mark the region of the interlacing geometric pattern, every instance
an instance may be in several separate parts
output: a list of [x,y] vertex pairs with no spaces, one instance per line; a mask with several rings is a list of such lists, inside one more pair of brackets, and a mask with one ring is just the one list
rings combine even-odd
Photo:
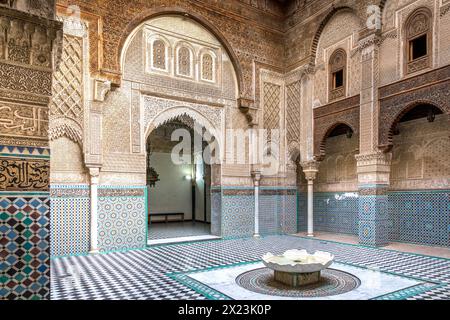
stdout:
[[51,121],[50,128],[50,139],[53,140],[65,134],[69,138],[77,142],[81,142],[74,139],[80,139],[83,126],[83,38],[65,34],[63,38],[63,47],[62,58],[59,70],[54,74],[53,89],[53,98],[50,107],[50,117]]
[[118,299],[163,300],[188,299],[203,300],[207,298],[173,279],[170,274],[223,266],[228,266],[243,262],[260,261],[261,257],[268,252],[280,254],[289,249],[302,248],[312,252],[320,250],[332,253],[336,257],[336,261],[354,266],[373,269],[405,277],[410,277],[437,284],[433,288],[408,298],[412,300],[431,299],[450,299],[450,260],[367,247],[289,236],[270,236],[259,239],[255,238],[213,241],[151,247],[147,249],[101,255],[96,255],[62,258],[52,260],[51,297],[56,300],[71,299],[99,299],[103,300]]
[[0,196],[0,203],[0,299],[16,300],[34,300],[49,299],[50,272],[49,237],[49,210],[50,202],[48,196],[35,196],[31,193],[28,195],[24,194],[19,196]]
[[289,150],[290,154],[293,150],[291,150],[291,144],[298,142],[299,144],[300,134],[300,109],[301,93],[301,89],[300,80],[286,86],[286,100],[287,104],[286,117],[287,118],[286,125],[286,129],[287,141],[290,148]]
[[[271,130],[280,128],[280,113],[281,91],[281,86],[274,84],[265,82],[263,87],[264,93],[264,129]],[[268,137],[271,137],[270,132]]]

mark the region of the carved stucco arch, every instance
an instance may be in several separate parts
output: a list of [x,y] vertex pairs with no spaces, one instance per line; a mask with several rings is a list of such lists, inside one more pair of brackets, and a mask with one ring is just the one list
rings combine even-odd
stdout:
[[395,129],[401,120],[405,115],[416,107],[422,105],[427,105],[432,106],[440,110],[444,114],[450,115],[450,110],[446,110],[437,103],[433,101],[429,100],[418,100],[406,106],[393,117],[390,124],[388,132],[381,132],[382,136],[387,136],[388,146],[382,150],[388,153],[392,149],[393,145],[393,138]]
[[[159,127],[171,121],[179,119],[186,116],[196,122],[218,141],[219,145],[222,145],[224,128],[223,126],[223,117],[218,128],[214,121],[207,116],[206,117],[192,106],[186,106],[181,102],[171,101],[172,106],[163,109],[151,116],[146,112],[144,125],[145,131],[145,139],[147,140],[152,132]],[[220,208],[222,207],[222,193],[220,192],[222,183],[222,167],[223,161],[219,164],[211,164],[211,234],[218,236],[222,236],[222,227],[221,223],[222,217],[222,212]],[[214,107],[209,107],[205,106],[205,108],[212,108]],[[149,105],[146,105],[146,110]],[[219,155],[222,156],[223,152]],[[223,150],[222,146],[220,150]]]
[[240,95],[245,86],[243,82],[243,76],[241,64],[234,51],[228,41],[214,25],[202,16],[192,12],[188,11],[188,9],[180,7],[165,7],[163,8],[156,8],[143,10],[131,20],[123,32],[122,32],[116,54],[116,62],[121,74],[123,71],[122,58],[127,48],[127,42],[133,38],[134,34],[142,24],[157,17],[166,16],[181,16],[186,17],[201,25],[203,27],[215,37],[221,44],[228,55],[232,63],[237,80],[238,91]]
[[309,64],[313,66],[315,65],[317,56],[317,52],[320,39],[324,30],[326,26],[338,13],[345,12],[350,12],[352,13],[361,20],[361,18],[355,9],[349,6],[343,6],[335,7],[333,6],[328,12],[322,20],[315,32],[314,37],[311,44],[310,52],[311,52],[310,56],[310,60]]
[[328,127],[328,128],[323,134],[318,145],[318,150],[316,150],[316,154],[315,156],[316,160],[321,161],[325,158],[326,154],[326,141],[331,133],[332,133],[334,129],[341,125],[344,125],[348,127],[352,130],[353,134],[357,134],[358,133],[355,125],[352,125],[351,123],[344,121],[340,121],[336,122],[332,125]]
[[[153,109],[151,104],[146,103],[145,108],[145,122],[144,126],[146,140],[154,130],[163,125],[171,121],[178,119],[179,117],[186,116],[192,119],[202,127],[205,128],[208,133],[215,138],[219,145],[221,151],[223,151],[224,144],[223,143],[223,125],[224,127],[223,118],[223,110],[216,109],[212,107],[203,106],[203,110],[207,110],[204,108],[210,108],[218,113],[219,119],[212,114],[202,113],[198,111],[198,108],[174,101],[169,101],[165,100],[164,102],[165,106],[158,111],[152,114],[149,109]],[[222,157],[224,153],[221,152]],[[152,99],[154,98],[148,97],[148,98]]]

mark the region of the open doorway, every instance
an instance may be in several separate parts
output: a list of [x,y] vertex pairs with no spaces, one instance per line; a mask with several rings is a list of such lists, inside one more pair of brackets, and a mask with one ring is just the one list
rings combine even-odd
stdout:
[[[187,116],[182,116],[165,123],[153,130],[147,140],[147,175],[148,197],[148,237],[149,243],[155,243],[176,242],[180,240],[195,239],[207,239],[211,234],[211,166],[205,162],[203,154],[207,145],[204,141],[200,150],[195,150],[194,141],[202,141],[200,135],[204,132],[199,133],[194,130],[193,120]],[[188,133],[191,147],[178,149],[180,142],[178,132],[184,132],[184,138]],[[182,163],[173,160],[178,159],[183,159]]]

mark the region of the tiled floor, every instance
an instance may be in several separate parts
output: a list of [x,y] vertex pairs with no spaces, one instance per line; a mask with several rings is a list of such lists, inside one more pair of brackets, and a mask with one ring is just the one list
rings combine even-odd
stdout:
[[[422,245],[393,242],[382,248],[392,250],[417,254],[427,255],[450,259],[450,248],[438,247],[434,247]],[[316,232],[314,238],[322,240],[334,241],[351,244],[358,244],[359,242],[358,237],[352,235],[338,234],[326,232]],[[297,235],[301,236],[306,237],[306,233],[300,233]]]
[[51,299],[207,299],[202,294],[184,285],[172,277],[170,274],[188,272],[213,267],[224,267],[244,262],[257,261],[268,251],[278,255],[288,249],[296,248],[311,251],[320,250],[330,252],[335,255],[337,262],[359,267],[369,268],[405,277],[410,277],[424,281],[436,283],[439,287],[417,294],[409,299],[450,299],[450,260],[393,251],[291,236],[272,236],[259,239],[245,239],[221,240],[151,247],[147,249],[127,252],[56,259],[52,261]]
[[153,223],[149,225],[148,234],[148,240],[167,239],[181,237],[201,236],[206,235],[210,235],[211,229],[211,225],[206,223],[198,222],[194,223],[190,221],[188,222],[180,222],[158,223]]

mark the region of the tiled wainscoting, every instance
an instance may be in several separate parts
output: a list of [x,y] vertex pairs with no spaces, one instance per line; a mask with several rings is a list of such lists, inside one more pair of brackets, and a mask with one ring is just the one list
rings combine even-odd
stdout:
[[263,188],[260,190],[259,203],[259,226],[261,235],[292,234],[297,232],[297,192],[296,188],[275,189],[271,188]]
[[[284,234],[291,234],[297,232],[297,190],[294,188],[263,188],[260,189],[259,200],[259,230],[261,235]],[[245,237],[253,236],[255,227],[254,216],[254,188],[239,188],[223,187],[221,193],[222,198],[221,205],[222,215],[221,222],[222,238]]]
[[99,248],[101,252],[120,251],[125,250],[146,248],[147,240],[147,228],[148,222],[146,201],[147,195],[147,188],[144,186],[131,187],[115,186],[100,186],[98,192],[98,234]]
[[245,237],[252,237],[254,233],[254,191],[252,188],[232,188],[222,187],[222,232],[221,236],[224,238]]
[[70,255],[85,254],[89,252],[90,246],[90,191],[88,185],[50,185],[51,213],[51,253],[52,257]]
[[0,300],[4,299],[13,300],[48,299],[50,295],[50,250],[49,246],[50,236],[50,229],[49,213],[50,203],[48,185],[50,151],[48,148],[32,147],[0,146],[0,156],[1,160],[0,171],[0,218]]
[[390,192],[388,195],[388,202],[389,211],[392,222],[390,237],[390,241],[403,242],[407,242],[438,246],[445,246],[450,247],[450,190],[442,191],[412,191]]
[[[355,235],[358,235],[358,192],[338,193],[339,192],[320,193],[316,192],[314,195],[314,227],[315,231],[339,233]],[[299,192],[297,197],[298,215],[298,232],[303,232],[307,230],[307,192]]]
[[1,236],[0,247],[0,268],[2,272],[0,280],[0,297],[8,299],[48,299],[50,295],[50,273],[49,266],[50,262],[49,249],[49,198],[47,192],[26,192],[14,193],[0,192],[0,232]]
[[[387,202],[387,214],[385,218],[389,241],[411,243],[436,246],[450,247],[450,190],[422,190],[415,191],[389,191],[385,197]],[[362,203],[358,193],[314,193],[314,227],[316,231],[358,235],[359,216],[370,214],[371,210],[365,211],[364,207],[370,209],[370,205],[363,205],[370,200],[370,195]],[[298,232],[306,231],[307,221],[307,196],[305,192],[298,192]]]

